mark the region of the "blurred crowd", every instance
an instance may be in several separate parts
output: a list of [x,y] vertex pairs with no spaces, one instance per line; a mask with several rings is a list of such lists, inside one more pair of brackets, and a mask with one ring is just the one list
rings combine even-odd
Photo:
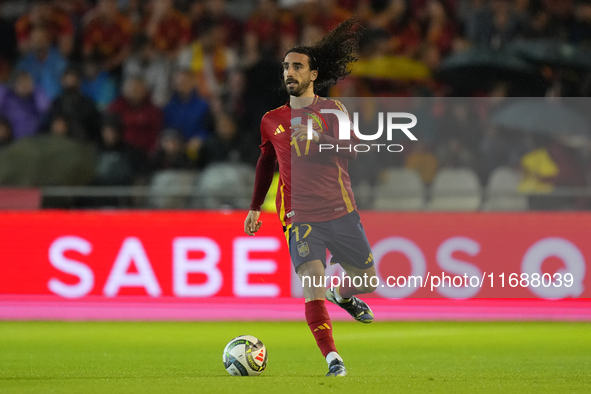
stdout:
[[[66,150],[92,146],[91,153],[75,156],[84,161],[92,161],[92,171],[70,179],[54,180],[52,184],[129,185],[144,182],[154,172],[167,169],[203,169],[215,162],[256,163],[260,139],[259,123],[263,113],[284,103],[288,96],[282,91],[280,62],[286,50],[297,44],[312,44],[351,15],[358,15],[365,28],[359,52],[359,61],[350,76],[323,94],[337,97],[390,96],[515,96],[513,82],[500,79],[488,84],[473,83],[470,92],[439,80],[436,75],[444,60],[469,48],[482,47],[498,50],[519,39],[551,39],[581,47],[591,46],[591,2],[575,0],[150,0],[2,0],[0,10],[0,153],[22,141],[43,137],[38,144],[68,140]],[[476,151],[489,140],[476,140],[484,135],[467,134],[451,136],[438,147],[421,144],[411,162],[424,152],[433,153],[436,166],[471,164],[483,158]],[[561,73],[563,95],[588,95],[590,85],[587,73],[579,72],[573,77]],[[30,184],[17,176],[3,176],[0,170],[0,184],[22,186]],[[31,155],[10,155],[14,167],[30,165]],[[546,68],[541,71],[550,86],[557,70]],[[31,186],[42,186],[48,183],[43,178]],[[80,169],[88,166],[74,163]]]

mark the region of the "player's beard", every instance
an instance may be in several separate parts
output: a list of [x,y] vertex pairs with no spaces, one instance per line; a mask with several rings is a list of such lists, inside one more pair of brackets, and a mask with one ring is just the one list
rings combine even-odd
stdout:
[[292,96],[298,97],[305,93],[309,87],[311,82],[310,80],[299,82],[294,80],[292,81],[296,82],[296,86],[292,87],[288,87],[286,82],[285,87],[288,93]]

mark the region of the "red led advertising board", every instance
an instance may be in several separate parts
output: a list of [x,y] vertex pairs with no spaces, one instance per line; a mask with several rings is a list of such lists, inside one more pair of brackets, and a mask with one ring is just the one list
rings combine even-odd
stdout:
[[[42,212],[0,213],[0,295],[50,295],[68,299],[77,299],[90,296],[102,298],[106,301],[126,296],[175,299],[214,297],[277,297],[302,296],[299,279],[293,278],[285,239],[275,214],[262,214],[263,228],[254,238],[243,234],[244,212],[80,211],[46,211]],[[544,299],[591,298],[588,262],[591,258],[591,215],[568,213],[423,213],[361,212],[362,222],[371,244],[380,280],[373,297],[398,299],[405,298],[540,298]],[[342,273],[334,267],[327,270],[328,281],[342,278]]]

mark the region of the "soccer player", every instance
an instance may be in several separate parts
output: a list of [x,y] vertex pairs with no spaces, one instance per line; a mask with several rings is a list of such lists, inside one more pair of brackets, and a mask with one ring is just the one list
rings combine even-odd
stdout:
[[[305,301],[305,316],[311,331],[329,367],[328,376],[346,376],[345,365],[334,344],[331,321],[325,305],[325,298],[347,311],[357,322],[370,323],[374,318],[371,309],[354,295],[373,292],[378,282],[370,247],[358,214],[347,169],[347,160],[356,158],[356,152],[352,147],[356,140],[339,140],[338,116],[320,113],[322,109],[346,111],[340,102],[315,95],[315,89],[329,86],[348,75],[347,65],[356,60],[354,53],[358,45],[359,33],[357,20],[352,18],[344,22],[312,47],[298,46],[289,50],[283,59],[283,80],[290,99],[286,105],[266,113],[261,122],[261,153],[257,164],[255,185],[251,207],[244,224],[244,231],[252,236],[261,228],[260,209],[271,183],[277,161],[279,162],[280,178],[276,202],[279,215],[288,241],[292,263],[302,282]],[[331,264],[339,263],[353,281],[345,280],[339,287],[326,289],[324,281],[326,264],[326,248],[332,253]],[[307,138],[308,117],[314,120],[313,140]],[[329,150],[320,150],[320,144],[335,147]],[[352,283],[363,284],[356,287]]]

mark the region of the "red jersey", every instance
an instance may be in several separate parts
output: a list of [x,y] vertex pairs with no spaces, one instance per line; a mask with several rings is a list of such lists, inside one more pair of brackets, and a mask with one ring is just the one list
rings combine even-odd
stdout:
[[[174,52],[177,48],[182,47],[189,43],[191,36],[191,28],[189,19],[180,12],[174,10],[159,22],[154,36],[152,38],[153,45],[159,50],[165,52]],[[149,20],[149,16],[143,25],[147,26]]]
[[153,105],[149,100],[145,100],[140,106],[134,106],[120,95],[109,107],[109,112],[119,115],[123,124],[123,138],[125,142],[145,153],[149,153],[156,148],[159,135],[163,123],[161,110]]
[[83,46],[84,52],[88,54],[94,52],[106,58],[116,56],[120,51],[131,43],[133,30],[131,21],[125,16],[120,13],[114,22],[107,21],[98,16],[90,20],[84,28],[83,41]]
[[[48,20],[41,22],[48,30],[52,41],[56,41],[63,37],[74,36],[74,26],[68,14],[54,7]],[[15,29],[17,40],[19,44],[29,39],[31,32],[36,26],[38,22],[33,21],[29,12],[29,14],[22,15],[15,23]]]
[[246,23],[246,32],[250,32],[255,34],[259,41],[259,45],[267,46],[274,50],[280,47],[280,38],[285,36],[294,37],[298,37],[298,26],[292,14],[288,12],[280,12],[279,16],[275,19],[272,19],[265,15],[258,13],[253,14]]
[[[315,96],[313,103],[301,109],[292,109],[288,104],[266,113],[261,122],[262,154],[276,157],[279,164],[280,177],[276,201],[279,218],[284,226],[294,222],[322,222],[337,219],[356,209],[355,201],[348,172],[348,160],[342,155],[337,156],[335,149],[320,151],[320,144],[326,136],[333,140],[338,137],[338,120],[334,114],[320,114],[321,109],[336,109],[347,113],[345,108],[339,101]],[[292,118],[302,118],[298,123],[306,125],[309,117],[313,118],[313,128],[322,136],[319,145],[308,139],[300,141],[291,138]],[[351,152],[347,156],[354,158],[355,154],[350,145]]]

